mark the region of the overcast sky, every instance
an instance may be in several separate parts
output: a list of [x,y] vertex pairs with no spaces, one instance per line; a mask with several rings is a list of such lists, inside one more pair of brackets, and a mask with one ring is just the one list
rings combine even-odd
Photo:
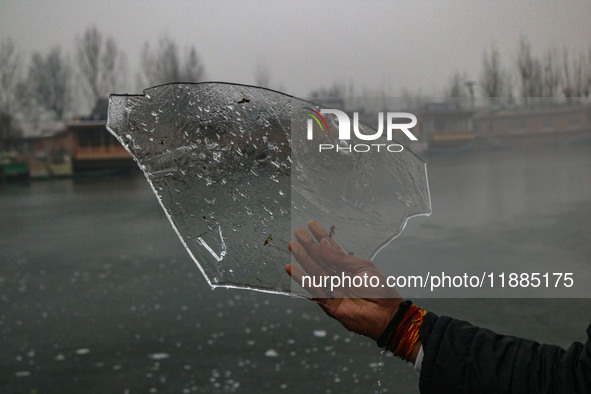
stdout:
[[483,51],[494,44],[499,48],[502,62],[513,67],[520,36],[525,34],[538,54],[551,46],[561,49],[566,45],[573,54],[588,51],[591,46],[591,1],[549,0],[381,1],[274,1],[104,0],[0,0],[0,39],[11,36],[27,56],[33,51],[42,51],[59,44],[72,55],[76,40],[86,27],[94,25],[103,33],[112,36],[126,53],[131,67],[138,67],[141,48],[146,40],[154,43],[165,32],[182,47],[194,44],[205,66],[207,80],[253,83],[257,62],[269,64],[271,86],[303,97],[313,89],[337,82],[354,86],[358,95],[364,88],[383,91],[390,96],[397,96],[404,87],[420,91],[425,95],[441,95],[446,82],[455,71],[465,71],[469,79],[478,80]]

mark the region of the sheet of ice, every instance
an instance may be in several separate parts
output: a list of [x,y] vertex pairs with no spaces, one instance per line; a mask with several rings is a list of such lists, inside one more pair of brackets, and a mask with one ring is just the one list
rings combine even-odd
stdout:
[[[382,129],[382,136],[374,140],[361,140],[352,132],[349,140],[339,140],[339,121],[332,113],[324,116],[328,130],[313,127],[313,139],[308,138],[307,124],[310,120],[310,109],[321,113],[322,107],[294,103],[291,128],[292,156],[291,184],[292,209],[291,214],[292,228],[303,225],[312,219],[318,221],[343,248],[347,252],[366,259],[373,259],[378,251],[400,234],[409,218],[419,215],[429,215],[432,211],[425,163],[407,148],[399,151],[401,144],[387,138],[386,125]],[[358,123],[359,134],[373,135],[378,133],[362,123]],[[320,145],[336,147],[321,150]],[[396,135],[401,139],[407,138],[402,135]],[[353,129],[353,120],[349,119]]]
[[[130,152],[144,173],[183,244],[212,287],[236,287],[290,295],[293,289],[283,267],[291,260],[286,245],[291,240],[294,228],[315,219],[334,231],[335,239],[359,256],[370,258],[383,246],[400,233],[408,217],[431,212],[424,162],[410,152],[383,154],[317,154],[319,141],[335,143],[335,136],[326,134],[313,142],[305,138],[310,103],[281,93],[261,88],[223,83],[196,84],[168,84],[145,90],[143,95],[111,95],[109,102],[108,128]],[[335,128],[335,120],[328,117],[329,127]]]
[[289,133],[291,97],[261,89],[228,84],[209,83],[205,84],[169,84],[145,90],[144,95],[110,96],[108,128],[130,152],[144,173],[183,244],[212,287],[218,286],[248,288],[271,292],[288,293],[290,288],[290,280],[283,268],[289,261],[289,253],[286,246],[290,239],[290,156]]

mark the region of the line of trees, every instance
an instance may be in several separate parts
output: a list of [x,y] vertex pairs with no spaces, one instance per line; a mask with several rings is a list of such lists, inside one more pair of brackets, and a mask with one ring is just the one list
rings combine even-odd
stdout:
[[141,54],[141,69],[137,77],[137,82],[138,86],[144,87],[162,84],[170,82],[198,82],[202,80],[205,72],[204,67],[199,57],[195,48],[191,47],[186,50],[183,56],[180,52],[175,42],[167,36],[162,36],[155,47],[150,46],[148,42],[145,43]]
[[[106,98],[111,92],[123,92],[129,89],[129,70],[126,56],[112,37],[106,36],[95,27],[89,27],[77,38],[74,55],[66,54],[59,45],[42,52],[35,52],[26,59],[11,37],[0,42],[0,152],[9,148],[11,138],[18,136],[22,130],[18,123],[35,123],[54,120],[61,121],[75,114],[88,113],[101,98]],[[182,51],[170,37],[164,34],[155,45],[145,42],[141,55],[141,66],[136,75],[137,90],[147,87],[169,82],[198,82],[203,80],[205,71],[203,63],[199,57],[195,47],[191,46]]]
[[[561,52],[555,48],[548,48],[540,55],[536,55],[526,37],[522,37],[513,58],[506,64],[502,62],[499,50],[494,44],[482,53],[480,74],[477,79],[470,79],[466,72],[454,72],[443,86],[443,97],[471,99],[473,104],[477,98],[479,103],[487,105],[510,105],[523,104],[527,105],[554,104],[558,101],[569,103],[579,103],[590,98],[591,92],[591,45],[588,51],[573,55],[565,48]],[[314,98],[338,97],[343,98],[349,93],[342,84],[334,82],[332,86],[318,88],[310,92],[309,97]],[[399,97],[408,109],[420,107],[428,97],[420,91],[404,88]],[[384,89],[376,91],[365,91],[366,97],[387,97]],[[547,100],[536,100],[543,97]]]
[[546,49],[542,55],[536,56],[533,52],[531,43],[523,36],[519,43],[512,67],[502,64],[498,48],[493,45],[482,54],[482,68],[478,81],[469,81],[465,74],[455,73],[449,80],[444,92],[447,97],[468,97],[476,93],[470,91],[476,84],[481,97],[488,98],[491,103],[513,102],[519,100],[527,105],[534,98],[550,98],[563,97],[568,102],[575,102],[583,98],[588,98],[591,91],[591,46],[587,52],[573,56],[565,49],[561,52],[554,48]]
[[20,75],[20,69],[21,57],[13,41],[8,39],[0,43],[0,153],[2,152],[7,139],[11,136],[15,128],[15,123],[13,118],[13,114],[17,107],[17,87]]
[[[106,98],[110,92],[122,92],[128,89],[129,73],[126,55],[118,46],[113,38],[102,34],[96,27],[89,27],[77,39],[73,57],[66,53],[58,46],[49,49],[45,52],[36,52],[25,58],[11,38],[0,41],[0,151],[4,150],[6,141],[19,134],[19,122],[37,123],[46,120],[63,120],[74,114],[87,113],[100,98]],[[561,52],[553,48],[547,49],[541,56],[535,55],[528,40],[524,36],[519,43],[512,66],[508,66],[501,61],[498,48],[493,45],[482,54],[482,68],[478,80],[469,80],[465,73],[458,72],[452,75],[443,91],[447,97],[484,97],[494,104],[519,101],[526,103],[533,97],[563,97],[572,102],[582,98],[588,98],[591,92],[591,51],[573,56],[565,49]],[[137,90],[169,82],[198,82],[204,79],[205,68],[194,46],[182,49],[169,37],[164,35],[155,43],[145,42],[141,52],[140,68],[135,75]],[[266,64],[259,61],[254,71],[254,78],[259,86],[269,86],[270,71]],[[335,83],[332,87],[314,90],[310,96],[344,96],[346,88]]]

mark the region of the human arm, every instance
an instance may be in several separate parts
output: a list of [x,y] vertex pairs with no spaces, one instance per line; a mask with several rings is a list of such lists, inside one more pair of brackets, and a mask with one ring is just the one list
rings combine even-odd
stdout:
[[[305,272],[294,266],[286,265],[286,271],[300,284],[305,273],[319,276],[344,272],[352,277],[373,276],[379,278],[380,284],[376,287],[340,287],[331,292],[328,288],[307,288],[313,296],[312,300],[316,302],[328,315],[336,319],[348,329],[377,341],[398,310],[399,306],[404,300],[396,290],[385,285],[385,278],[369,260],[346,254],[321,225],[312,220],[308,226],[310,233],[302,228],[296,229],[294,233],[296,240],[290,243],[289,247],[292,253]],[[409,361],[414,363],[420,347],[420,342],[417,342],[409,356]]]
[[[489,330],[474,326],[467,322],[433,314],[428,312],[423,318],[418,332],[419,338],[408,360],[414,363],[420,348],[423,352],[419,386],[422,393],[581,393],[591,392],[591,346],[589,340],[585,344],[575,343],[566,350],[557,346],[540,344],[530,340],[497,334]],[[328,315],[338,320],[348,329],[376,340],[397,311],[403,299],[395,290],[387,288],[374,294],[372,289],[336,289],[336,293],[327,295],[327,289],[310,289],[313,301],[317,302]],[[290,249],[305,272],[319,275],[334,273],[337,268],[353,275],[381,275],[370,261],[345,254],[318,223],[311,221],[308,227],[314,238],[303,229],[297,229],[295,233],[296,241],[290,243]],[[293,278],[300,283],[304,272],[289,265],[285,268]],[[591,339],[591,325],[586,332]],[[398,344],[390,343],[390,350]]]
[[585,344],[575,342],[566,350],[558,346],[541,344],[531,340],[498,334],[488,329],[477,327],[467,322],[445,316],[439,317],[432,313],[427,313],[423,320],[419,333],[422,342],[424,357],[422,363],[419,387],[422,393],[591,393],[591,325],[587,330],[588,339]]

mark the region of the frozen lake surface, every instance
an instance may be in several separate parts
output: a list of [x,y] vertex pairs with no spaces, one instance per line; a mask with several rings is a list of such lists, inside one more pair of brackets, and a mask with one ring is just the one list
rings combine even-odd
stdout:
[[[0,392],[8,392],[206,392],[376,392],[381,387],[384,392],[399,393],[417,392],[418,379],[410,367],[392,357],[381,356],[374,342],[344,330],[311,303],[301,299],[237,290],[211,290],[175,235],[144,178],[133,176],[0,185]],[[559,269],[562,261],[579,261],[582,265],[591,263],[590,231],[591,203],[591,146],[524,151],[503,151],[428,158],[433,216],[411,220],[403,234],[377,256],[376,262],[422,263],[435,260],[461,260],[464,265],[506,249],[507,260],[526,261],[538,257]],[[591,312],[590,299],[499,300],[427,299],[414,301],[432,311],[465,319],[501,332],[565,346],[575,340],[583,341]]]

